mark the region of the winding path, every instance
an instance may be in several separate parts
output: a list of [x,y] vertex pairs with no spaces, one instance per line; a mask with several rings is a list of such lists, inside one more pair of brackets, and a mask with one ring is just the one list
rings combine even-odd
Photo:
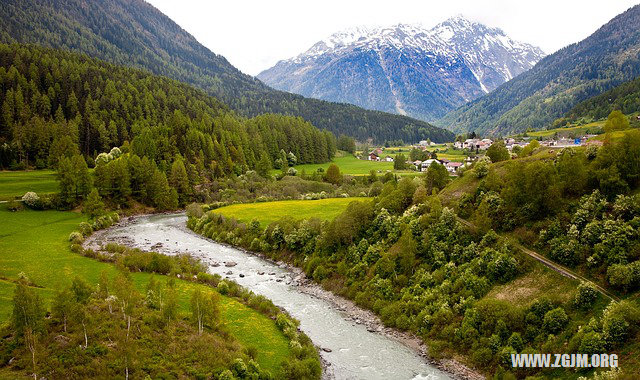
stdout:
[[[563,266],[547,258],[541,254],[530,249],[515,241],[512,241],[514,245],[524,253],[565,277],[591,284],[597,291],[607,298],[614,301],[620,301],[619,297],[616,296],[594,282]],[[479,229],[472,223],[456,215],[457,220],[464,225],[473,230]]]

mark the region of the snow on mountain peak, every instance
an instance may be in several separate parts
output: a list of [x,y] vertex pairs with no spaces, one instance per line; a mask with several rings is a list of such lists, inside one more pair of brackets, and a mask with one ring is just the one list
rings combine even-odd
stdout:
[[351,28],[335,33],[313,45],[310,49],[291,59],[280,61],[276,66],[261,73],[258,77],[267,83],[280,89],[333,101],[349,102],[370,108],[401,113],[405,111],[412,116],[429,120],[446,111],[493,89],[533,66],[545,55],[539,48],[511,39],[501,29],[487,26],[458,14],[430,28],[417,24],[399,24],[387,26],[362,26]]

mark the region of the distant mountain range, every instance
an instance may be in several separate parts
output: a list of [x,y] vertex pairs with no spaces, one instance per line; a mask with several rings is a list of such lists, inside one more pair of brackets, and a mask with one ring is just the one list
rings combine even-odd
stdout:
[[635,6],[611,20],[583,41],[570,45],[543,59],[533,68],[499,87],[490,93],[467,104],[445,116],[436,124],[458,132],[474,131],[486,134],[503,135],[533,129],[541,129],[552,124],[555,119],[564,115],[580,102],[595,96],[620,84],[640,76],[640,6]]
[[427,138],[440,142],[453,139],[453,134],[422,121],[398,115],[363,109],[349,104],[339,104],[316,100],[272,89],[253,77],[243,74],[229,63],[225,58],[210,51],[165,15],[143,0],[107,0],[95,1],[73,0],[5,0],[0,6],[0,42],[7,43],[17,42],[37,44],[53,48],[71,50],[114,63],[142,68],[146,70],[191,84],[220,99],[241,115],[250,116],[266,113],[277,113],[301,116],[319,128],[325,128],[338,135],[344,133],[363,141],[370,138],[377,142],[402,139],[406,142],[413,142]]
[[350,103],[367,108],[406,115],[429,121],[440,118],[446,113],[490,91],[534,66],[544,55],[542,49],[511,39],[501,30],[470,21],[460,15],[449,19],[430,29],[414,25],[401,24],[389,27],[375,28],[356,28],[337,33],[315,44],[305,52],[293,58],[281,61],[271,68],[259,74],[258,78],[274,88],[324,100]]

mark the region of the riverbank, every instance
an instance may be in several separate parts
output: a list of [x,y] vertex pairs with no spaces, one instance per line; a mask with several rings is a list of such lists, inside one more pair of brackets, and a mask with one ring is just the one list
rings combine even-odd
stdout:
[[[229,247],[264,260],[288,271],[290,275],[282,276],[276,280],[295,287],[300,292],[325,301],[353,325],[363,325],[370,334],[377,334],[400,343],[418,354],[427,363],[459,379],[483,379],[484,376],[453,359],[432,360],[428,354],[427,348],[418,337],[401,331],[385,327],[380,320],[373,312],[360,308],[351,301],[336,295],[324,289],[314,282],[306,278],[302,270],[282,262],[275,262],[260,254],[213,241],[191,231],[185,225],[175,226],[186,233],[219,245]],[[229,267],[229,271],[224,273],[230,273],[235,263],[218,262],[205,252],[191,251],[172,246],[168,240],[163,243],[156,243],[150,248],[172,254],[187,253],[202,260],[206,264],[213,266]],[[104,239],[109,230],[97,231],[86,243],[86,248],[96,249],[108,242]],[[134,240],[123,236],[119,236],[116,242],[111,237],[110,242],[136,247]],[[142,216],[138,215],[125,218],[116,226],[121,228],[133,223]],[[331,378],[331,366],[323,360],[325,368],[323,378]],[[321,346],[317,348],[326,352],[331,352],[329,348]],[[179,216],[179,214],[171,213],[173,215]],[[266,277],[272,273],[264,274]]]

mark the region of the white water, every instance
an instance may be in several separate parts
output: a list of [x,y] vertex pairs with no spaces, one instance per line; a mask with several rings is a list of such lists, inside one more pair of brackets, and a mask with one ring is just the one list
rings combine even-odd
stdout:
[[[185,229],[186,217],[181,215],[156,215],[137,218],[133,223],[107,230],[105,240],[126,238],[133,247],[170,254],[178,252],[190,253],[209,263],[218,262],[220,266],[210,266],[209,271],[231,279],[258,294],[264,295],[300,321],[300,327],[317,346],[332,350],[327,352],[321,350],[320,354],[329,364],[328,372],[337,379],[449,379],[447,374],[428,364],[414,351],[398,341],[381,334],[369,332],[365,326],[353,322],[346,313],[336,309],[330,302],[302,292],[291,283],[296,274],[254,255],[207,240]],[[231,268],[225,267],[224,262],[234,262],[238,264]]]

